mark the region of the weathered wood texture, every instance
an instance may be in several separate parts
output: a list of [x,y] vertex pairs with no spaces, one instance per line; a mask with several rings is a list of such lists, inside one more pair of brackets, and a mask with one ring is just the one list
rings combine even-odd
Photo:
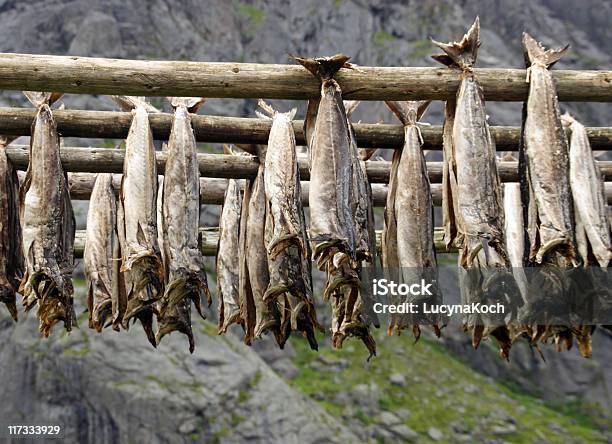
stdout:
[[[63,148],[61,152],[61,159],[65,170],[72,172],[98,172],[119,173],[123,171],[124,151],[119,149],[89,148]],[[200,173],[202,177],[226,178],[255,178],[258,166],[257,160],[250,156],[243,156],[199,153],[198,158]],[[372,183],[388,183],[390,161],[367,161],[366,166],[368,177]],[[27,148],[22,146],[10,146],[6,149],[8,157],[17,169],[26,169],[29,161],[29,152]],[[502,182],[518,182],[518,162],[508,161],[500,161],[497,166]],[[436,162],[430,161],[427,165],[430,182],[435,183],[441,183],[442,175],[442,162]],[[607,181],[612,180],[612,161],[598,161],[602,174]],[[300,157],[298,161],[300,176],[303,180],[308,180],[310,174],[306,157]],[[166,154],[158,150],[157,155],[157,167],[160,174],[164,173]]]
[[[53,115],[58,127],[58,132],[65,137],[99,138],[126,139],[133,115],[128,112],[70,110],[54,110]],[[220,116],[192,115],[192,122],[196,139],[201,142],[218,143],[267,144],[271,123],[269,119],[224,117]],[[359,147],[393,148],[402,148],[404,133],[402,125],[355,123],[354,127]],[[35,116],[35,110],[28,108],[0,108],[0,134],[20,136],[30,135],[32,122]],[[517,151],[521,129],[519,127],[492,126],[491,130],[498,151]],[[612,149],[612,127],[589,127],[587,131],[592,148],[596,150]],[[150,114],[149,118],[154,137],[159,140],[168,140],[172,121],[172,114]],[[442,127],[423,125],[421,129],[424,143],[423,150],[442,150]],[[295,120],[293,124],[297,145],[305,145],[302,120]]]
[[[200,232],[202,235],[202,253],[206,256],[215,256],[217,251],[219,237],[218,234],[218,227],[207,227],[205,228],[200,228]],[[446,247],[443,241],[443,229],[440,227],[436,227],[434,233],[434,244],[437,252],[441,253],[456,252],[456,248],[452,247],[450,250],[446,250]],[[85,241],[85,230],[78,230],[76,233],[74,251],[76,257],[82,257]],[[377,248],[380,249],[382,232],[378,229],[376,232],[376,238]]]
[[[200,178],[200,203],[204,205],[219,205],[223,204],[225,193],[227,186],[227,179]],[[95,173],[68,173],[71,198],[75,200],[89,200],[91,195],[95,179]],[[386,184],[372,184],[372,195],[373,205],[377,207],[384,207],[386,202],[388,188]],[[431,184],[431,191],[434,205],[441,206],[442,195],[441,184]],[[309,181],[301,181],[302,197],[302,203],[305,207],[309,205]],[[605,184],[608,203],[612,205],[612,183],[609,182]],[[117,192],[119,189],[121,178],[120,174],[113,175],[113,183]]]
[[[0,89],[50,91],[84,94],[120,94],[140,96],[191,96],[247,98],[304,99],[319,97],[319,82],[301,66],[246,63],[219,63],[176,61],[148,61],[5,53],[0,55]],[[459,83],[459,74],[456,70],[424,67],[360,67],[353,69],[343,69],[335,76],[341,87],[345,98],[364,100],[415,100],[420,99],[443,100],[455,94]],[[552,70],[561,101],[612,101],[612,71],[574,71]],[[475,69],[476,75],[482,86],[487,100],[506,101],[523,101],[526,97],[528,88],[525,69]]]

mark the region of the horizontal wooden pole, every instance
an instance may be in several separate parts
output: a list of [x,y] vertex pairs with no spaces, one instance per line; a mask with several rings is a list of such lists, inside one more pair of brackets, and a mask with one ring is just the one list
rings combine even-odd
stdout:
[[[126,60],[67,56],[16,54],[3,53],[0,57],[0,89],[18,90],[53,91],[83,94],[119,94],[139,96],[193,96],[231,98],[307,99],[320,96],[319,82],[302,67],[295,64],[217,63],[203,62]],[[344,98],[362,100],[443,100],[456,94],[460,77],[458,70],[424,67],[360,67],[353,69],[342,69],[335,77],[341,86]],[[584,71],[552,70],[560,101],[612,101],[612,71]],[[522,69],[475,69],[486,99],[496,101],[523,101],[527,95],[526,71]]]
[[[216,256],[219,237],[218,227],[208,227],[206,228],[200,228],[200,232],[202,235],[202,253],[206,256]],[[447,251],[443,239],[443,229],[440,227],[436,227],[434,231],[434,244],[437,252],[441,253],[452,252],[456,252],[456,248],[452,248]],[[75,237],[74,253],[76,257],[82,257],[85,243],[85,230],[77,230]],[[376,232],[376,238],[377,248],[380,249],[382,232],[378,229]]]
[[[219,205],[223,204],[225,193],[227,186],[227,179],[200,178],[200,203],[203,205]],[[68,175],[70,190],[70,195],[73,200],[89,200],[91,195],[95,179],[95,173],[69,173]],[[372,198],[374,207],[385,207],[388,188],[386,184],[375,184],[372,184]],[[442,199],[442,191],[441,184],[431,184],[431,192],[434,206],[440,206]],[[301,181],[302,195],[302,203],[305,207],[309,205],[309,181]],[[605,183],[608,203],[612,205],[612,182]],[[113,177],[113,183],[117,191],[120,188],[121,174],[115,174]]]
[[[227,179],[204,178],[200,178],[200,203],[203,205],[219,205],[223,204],[225,193],[227,186]],[[68,176],[71,198],[74,200],[89,200],[91,195],[95,180],[96,173],[69,173]],[[381,207],[385,205],[387,194],[387,184],[372,184],[372,197],[374,206]],[[302,203],[305,207],[309,205],[309,181],[301,181],[302,195]],[[441,204],[441,184],[432,184],[432,194],[435,206]],[[119,189],[121,180],[121,174],[113,174],[113,183],[117,191]]]
[[[70,110],[54,110],[53,114],[60,134],[65,137],[126,139],[132,119],[132,113],[125,112]],[[224,117],[220,116],[192,115],[192,122],[196,139],[201,142],[218,143],[267,144],[271,123],[269,119]],[[403,147],[404,133],[402,125],[355,123],[354,128],[359,147],[391,148],[395,149]],[[18,136],[29,136],[36,110],[30,108],[0,108],[0,134]],[[520,127],[492,126],[491,130],[498,151],[517,151],[520,135]],[[612,127],[588,127],[587,132],[593,150],[612,150]],[[168,140],[173,116],[166,113],[150,114],[150,123],[154,137],[158,140]],[[424,143],[423,150],[442,150],[442,127],[423,125],[421,129]],[[295,120],[293,124],[297,145],[305,145],[302,120]]]
[[[124,150],[118,149],[90,148],[63,148],[61,152],[61,159],[65,170],[72,172],[96,172],[119,173],[123,171]],[[257,160],[250,156],[245,156],[199,153],[198,158],[201,177],[228,178],[255,178],[258,166]],[[366,166],[368,177],[372,183],[384,183],[388,182],[390,167],[390,161],[367,161]],[[23,146],[8,146],[7,151],[8,157],[17,169],[27,169],[29,158],[28,148]],[[499,161],[498,168],[500,179],[504,182],[518,182],[518,161]],[[429,178],[431,183],[441,183],[443,162],[427,162]],[[599,166],[606,182],[612,180],[612,161],[598,161]],[[301,156],[298,161],[300,173],[300,177],[304,180],[308,180],[310,174],[307,159]],[[165,165],[166,153],[157,151],[157,165],[159,174],[163,174]]]

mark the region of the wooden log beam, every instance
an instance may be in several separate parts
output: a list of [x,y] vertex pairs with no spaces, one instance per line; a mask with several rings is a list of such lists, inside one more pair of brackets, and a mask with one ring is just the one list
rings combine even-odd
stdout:
[[[93,172],[122,173],[123,167],[124,151],[119,149],[89,148],[63,148],[61,152],[61,159],[65,170],[71,172]],[[226,178],[255,178],[258,166],[257,160],[251,156],[244,156],[198,153],[198,160],[201,177]],[[388,182],[390,167],[390,161],[367,161],[366,167],[369,180],[373,183],[384,183]],[[29,161],[29,152],[27,148],[22,146],[10,146],[6,149],[8,157],[17,169],[26,169]],[[518,162],[512,161],[500,161],[497,168],[502,182],[518,182]],[[442,162],[432,162],[427,162],[429,178],[431,183],[441,183],[442,177]],[[605,181],[612,181],[612,161],[597,161]],[[304,180],[308,180],[310,175],[307,159],[302,156],[298,159],[300,177]],[[159,174],[163,174],[165,166],[166,152],[157,151],[157,166]]]
[[[223,204],[227,183],[227,179],[200,178],[200,203],[203,205],[219,205]],[[95,173],[68,173],[70,193],[73,200],[89,200],[93,188],[95,177]],[[374,207],[385,207],[388,188],[386,184],[372,184],[372,198]],[[442,189],[441,184],[431,184],[431,192],[434,206],[440,206],[442,201]],[[302,181],[301,186],[302,194],[301,199],[304,206],[309,207],[309,181]],[[606,182],[605,187],[608,204],[612,205],[612,182]],[[121,179],[120,174],[113,175],[113,183],[117,192],[119,188]]]
[[[65,137],[124,139],[127,135],[133,115],[128,112],[70,110],[54,110],[53,115],[58,127],[58,132]],[[272,122],[266,119],[225,117],[219,116],[192,115],[192,122],[196,139],[201,142],[218,143],[266,144]],[[354,123],[354,128],[359,147],[369,147],[397,149],[402,147],[404,136],[403,126],[394,124],[380,124]],[[0,108],[0,134],[19,136],[29,136],[36,110],[29,108]],[[517,151],[520,135],[520,127],[492,126],[491,130],[498,151]],[[588,127],[587,132],[593,150],[612,150],[612,127]],[[149,118],[154,138],[158,140],[168,140],[173,116],[167,113],[151,114]],[[421,130],[424,142],[423,149],[430,150],[442,150],[442,126],[434,126],[422,125]],[[295,120],[293,124],[297,145],[305,145],[303,121]]]
[[[126,60],[82,57],[1,53],[0,58],[0,89],[68,92],[79,94],[120,94],[140,96],[191,96],[235,98],[310,99],[320,95],[320,83],[302,67],[294,64],[217,63],[203,62]],[[346,99],[367,100],[443,100],[456,94],[460,79],[460,73],[446,68],[414,67],[360,67],[353,69],[341,69],[336,76]],[[612,101],[612,71],[584,71],[552,70],[560,101]],[[523,101],[527,95],[526,71],[522,69],[488,69],[474,69],[487,100],[502,101]]]
[[[204,256],[216,256],[219,237],[218,227],[204,227],[199,229],[202,236],[202,252]],[[446,247],[443,241],[443,227],[436,227],[434,231],[434,243],[437,253],[449,253],[456,252],[456,248],[452,247],[450,250],[446,250]],[[77,230],[75,237],[75,242],[74,249],[75,257],[82,257],[85,243],[85,230]],[[382,232],[378,229],[376,232],[376,240],[377,248],[380,249]]]

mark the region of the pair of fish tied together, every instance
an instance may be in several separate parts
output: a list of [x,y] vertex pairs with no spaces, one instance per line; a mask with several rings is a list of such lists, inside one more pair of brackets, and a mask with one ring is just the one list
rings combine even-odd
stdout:
[[[309,245],[302,202],[295,137],[291,121],[295,114],[295,109],[285,113],[279,112],[260,99],[258,116],[272,121],[267,147],[262,145],[242,147],[256,156],[259,162],[256,177],[245,184],[244,194],[240,208],[238,182],[230,182],[222,212],[218,262],[221,319],[219,329],[223,332],[231,322],[241,323],[245,331],[244,343],[251,344],[254,338],[259,338],[266,332],[272,332],[279,347],[283,348],[292,331],[298,332],[306,338],[312,349],[318,349],[315,331],[319,326],[316,317],[313,296]],[[238,243],[239,258],[238,292],[232,283],[237,279],[234,272],[222,268],[230,264]],[[235,224],[238,219],[240,227],[237,233]]]
[[[191,321],[191,304],[194,304],[199,315],[204,317],[201,301],[204,296],[211,302],[200,245],[199,230],[199,173],[196,144],[189,112],[195,112],[205,100],[200,98],[168,98],[175,112],[168,144],[163,149],[166,158],[164,178],[158,181],[156,155],[148,114],[159,111],[139,97],[113,96],[113,100],[126,110],[131,110],[133,117],[126,142],[124,170],[117,202],[111,174],[99,174],[96,179],[89,209],[84,257],[85,269],[89,284],[88,301],[91,327],[99,330],[110,324],[115,330],[128,329],[131,320],[139,320],[151,344],[156,346],[164,336],[177,330],[188,337],[190,351],[195,350]],[[154,319],[158,330],[154,333]]]
[[[373,263],[375,255],[375,241],[371,189],[344,103],[340,86],[333,77],[341,67],[350,67],[347,56],[337,55],[330,57],[317,59],[293,57],[321,82],[321,95],[319,99],[309,101],[305,123],[305,131],[310,160],[310,183],[309,196],[310,218],[310,232],[314,260],[320,270],[325,271],[327,277],[323,299],[330,301],[332,308],[332,343],[335,348],[340,348],[347,337],[355,336],[362,340],[372,356],[376,354],[376,346],[369,325],[379,325],[371,309],[370,285],[361,285],[360,277],[365,268]],[[362,152],[364,161],[371,153]],[[350,108],[357,105],[351,102]]]
[[[479,22],[478,18],[460,42],[443,43],[434,41],[445,53],[432,56],[436,60],[452,69],[460,71],[460,84],[456,96],[446,102],[443,135],[444,163],[443,170],[443,213],[444,237],[446,245],[456,244],[459,251],[459,272],[462,304],[500,302],[512,307],[520,306],[519,296],[506,248],[504,229],[503,194],[496,163],[496,155],[494,141],[489,131],[483,91],[473,71],[479,46]],[[490,314],[469,314],[464,320],[464,329],[471,332],[473,344],[476,348],[484,337],[491,336],[498,341],[501,357],[507,358],[512,342],[506,318],[502,315]]]
[[[517,333],[527,337],[532,342],[553,340],[558,348],[571,348],[575,339],[582,356],[591,356],[591,337],[598,313],[604,317],[611,312],[612,302],[607,275],[604,270],[612,257],[612,245],[602,177],[594,158],[584,127],[567,114],[561,118],[555,86],[549,68],[563,56],[569,47],[547,50],[525,32],[523,42],[527,64],[528,100],[524,106],[525,114],[522,129],[519,170],[524,202],[527,208],[525,221],[528,241],[524,263],[539,270],[531,278],[522,276],[519,281],[524,302],[520,315],[521,326]],[[571,132],[571,140],[567,139],[566,129]]]

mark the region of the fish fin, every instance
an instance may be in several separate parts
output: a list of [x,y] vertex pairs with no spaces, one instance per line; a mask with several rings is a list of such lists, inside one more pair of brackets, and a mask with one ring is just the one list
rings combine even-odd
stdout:
[[190,113],[197,113],[200,107],[204,104],[207,99],[203,97],[167,97],[167,99],[170,103],[174,110],[180,106],[184,105]]
[[464,36],[460,42],[454,42],[444,43],[431,39],[432,42],[443,50],[448,57],[442,57],[439,55],[431,56],[437,61],[450,67],[455,65],[464,70],[472,68],[476,61],[478,49],[480,45],[479,35],[480,27],[478,15],[473,24]]
[[545,65],[548,69],[552,66],[566,53],[570,46],[569,44],[562,48],[558,49],[550,49],[546,50],[542,44],[538,42],[526,32],[525,32],[522,39],[524,48],[526,52],[526,55],[530,64],[539,63]]
[[258,106],[263,110],[263,113],[259,112],[256,111],[256,114],[262,118],[273,118],[274,116],[277,112],[271,105],[264,100],[259,98],[258,102]]
[[30,102],[30,103],[36,107],[38,107],[43,104],[51,105],[61,98],[64,93],[54,92],[43,92],[27,91],[23,91],[23,93]]
[[345,109],[346,114],[348,119],[350,119],[353,113],[356,109],[360,103],[360,101],[356,100],[345,100],[343,102]]
[[145,97],[129,96],[114,95],[110,95],[109,98],[124,111],[130,111],[135,109],[140,106],[144,108],[148,113],[160,113],[160,111],[155,107],[147,102],[146,103]]
[[425,112],[430,102],[431,101],[386,101],[385,103],[389,109],[393,112],[404,125],[414,125]]
[[224,154],[229,155],[234,155],[236,154],[234,150],[233,149],[231,144],[223,144],[223,148]]
[[321,81],[331,80],[337,72],[343,67],[350,68],[350,64],[347,63],[351,58],[340,53],[330,57],[312,58],[301,58],[290,54],[290,57],[303,66]]

